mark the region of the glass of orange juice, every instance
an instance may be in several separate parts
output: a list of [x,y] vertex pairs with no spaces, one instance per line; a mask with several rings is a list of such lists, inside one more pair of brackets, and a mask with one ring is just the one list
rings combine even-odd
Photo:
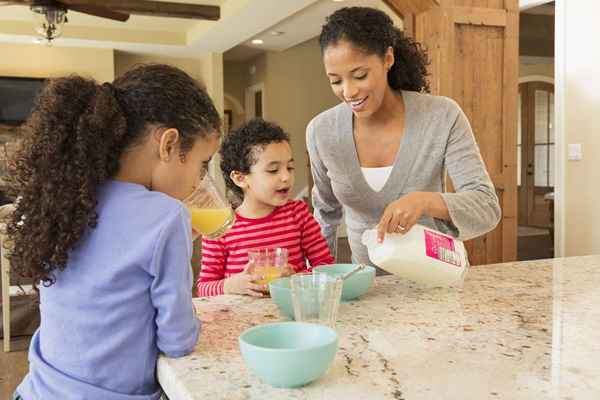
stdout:
[[275,247],[273,248],[264,248],[248,251],[248,260],[251,265],[249,271],[251,274],[264,276],[262,277],[264,278],[253,282],[260,285],[264,285],[267,287],[266,292],[269,292],[268,283],[280,277],[284,268],[286,267],[288,260],[288,250],[285,248]]
[[235,215],[225,196],[220,193],[210,175],[205,174],[196,189],[183,202],[190,212],[192,228],[198,233],[210,239],[215,239],[221,236],[229,230],[233,225],[235,221]]

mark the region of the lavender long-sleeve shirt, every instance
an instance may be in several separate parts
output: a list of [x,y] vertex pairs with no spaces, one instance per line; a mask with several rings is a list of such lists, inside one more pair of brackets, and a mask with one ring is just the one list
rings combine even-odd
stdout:
[[140,185],[116,181],[109,181],[98,188],[98,226],[89,231],[70,254],[66,270],[56,273],[56,284],[40,290],[41,325],[32,340],[29,353],[30,371],[16,391],[26,400],[46,399],[95,400],[156,400],[161,393],[155,377],[156,362],[159,351],[176,358],[192,351],[197,341],[200,325],[194,313],[191,296],[192,276],[190,267],[191,249],[191,226],[188,212],[180,202],[158,192],[150,191]]

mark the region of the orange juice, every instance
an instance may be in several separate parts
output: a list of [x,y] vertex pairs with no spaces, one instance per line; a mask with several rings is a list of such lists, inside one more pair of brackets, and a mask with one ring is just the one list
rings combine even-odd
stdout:
[[264,278],[259,280],[253,282],[260,285],[268,285],[268,283],[280,277],[281,275],[281,269],[273,266],[264,266],[260,267],[256,267],[253,272],[254,275],[260,275]]
[[206,208],[187,207],[191,215],[191,221],[192,227],[203,235],[210,235],[223,227],[231,217],[233,211],[229,208],[212,209]]

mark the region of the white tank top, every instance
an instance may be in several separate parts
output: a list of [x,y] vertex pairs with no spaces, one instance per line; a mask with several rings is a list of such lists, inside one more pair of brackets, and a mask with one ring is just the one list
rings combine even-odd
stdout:
[[369,168],[361,168],[363,175],[365,179],[369,185],[374,191],[378,192],[382,189],[386,182],[389,177],[392,170],[393,166],[385,166],[387,167]]

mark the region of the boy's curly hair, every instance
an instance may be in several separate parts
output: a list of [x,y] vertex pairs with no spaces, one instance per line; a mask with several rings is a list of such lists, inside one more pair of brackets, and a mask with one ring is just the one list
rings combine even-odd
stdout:
[[245,174],[249,173],[252,166],[257,162],[259,154],[270,143],[290,142],[289,136],[282,128],[275,124],[258,118],[252,120],[232,131],[224,137],[220,150],[221,161],[220,166],[227,188],[236,196],[237,200],[243,199],[243,190],[235,184],[231,178],[231,172],[235,171]]
[[177,128],[181,139],[181,157],[191,148],[196,138],[220,131],[221,125],[220,117],[208,95],[189,75],[171,65],[139,65],[111,83],[100,84],[76,75],[50,80],[36,101],[31,116],[23,127],[24,138],[9,165],[10,193],[17,201],[17,206],[7,225],[7,233],[11,242],[10,261],[15,270],[25,277],[33,278],[36,286],[41,281],[44,286],[51,286],[55,281],[54,271],[65,269],[69,254],[89,228],[97,226],[96,193],[98,185],[118,172],[120,156],[130,148],[142,142],[152,127]]
[[376,54],[383,57],[389,47],[393,47],[395,61],[388,73],[388,83],[393,90],[405,90],[421,92],[429,92],[429,84],[427,80],[427,66],[429,62],[427,54],[420,44],[409,37],[405,36],[393,23],[390,17],[382,11],[374,8],[364,7],[344,7],[327,17],[325,25],[323,25],[319,40],[322,53],[330,46],[334,46],[340,41],[345,40],[370,54]]

